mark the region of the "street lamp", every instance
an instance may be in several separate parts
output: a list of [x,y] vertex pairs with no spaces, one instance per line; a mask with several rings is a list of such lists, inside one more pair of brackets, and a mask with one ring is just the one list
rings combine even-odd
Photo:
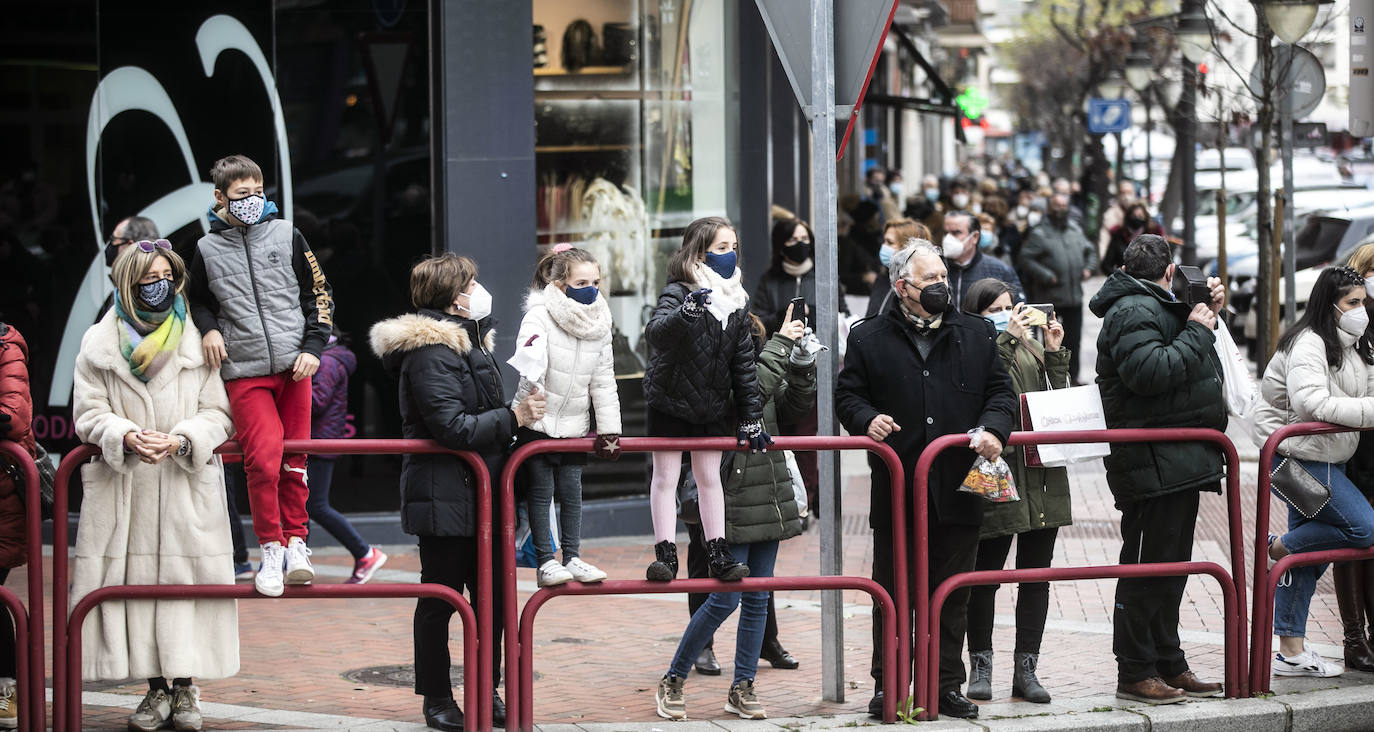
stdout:
[[1140,39],[1132,40],[1132,47],[1125,61],[1125,78],[1130,87],[1140,93],[1144,93],[1150,85],[1154,76],[1153,60]]
[[[1212,38],[1210,25],[1204,11],[1200,8],[1192,7],[1180,12],[1175,32],[1181,52],[1186,59],[1193,64],[1201,62],[1212,47]],[[1272,0],[1279,3],[1285,0]],[[1315,0],[1304,0],[1308,2],[1315,2]]]
[[1127,80],[1123,75],[1120,69],[1114,67],[1109,70],[1104,78],[1098,82],[1097,89],[1100,96],[1104,98],[1113,99],[1119,98],[1123,96],[1127,87]]
[[1275,35],[1284,43],[1295,44],[1311,27],[1316,17],[1320,5],[1333,3],[1335,0],[1262,0],[1259,4],[1263,7],[1269,26]]

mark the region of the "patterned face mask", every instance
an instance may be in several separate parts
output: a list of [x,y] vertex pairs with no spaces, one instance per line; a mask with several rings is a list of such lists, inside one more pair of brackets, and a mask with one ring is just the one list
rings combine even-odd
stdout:
[[246,225],[251,226],[259,222],[263,214],[266,204],[265,196],[255,193],[236,200],[230,199],[227,203],[227,209],[235,218]]
[[153,283],[139,283],[139,298],[153,311],[162,311],[170,304],[174,291],[172,279],[160,279]]

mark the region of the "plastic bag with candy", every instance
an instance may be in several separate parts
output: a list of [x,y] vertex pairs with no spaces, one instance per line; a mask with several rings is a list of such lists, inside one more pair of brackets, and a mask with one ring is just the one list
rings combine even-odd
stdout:
[[1010,466],[1000,457],[993,462],[979,456],[958,490],[979,495],[990,502],[1003,503],[1020,500],[1012,479]]

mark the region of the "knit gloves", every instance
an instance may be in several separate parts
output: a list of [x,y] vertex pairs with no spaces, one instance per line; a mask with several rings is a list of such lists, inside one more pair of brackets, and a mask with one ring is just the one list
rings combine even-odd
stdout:
[[687,316],[692,318],[699,317],[705,310],[705,306],[710,302],[709,295],[712,291],[710,288],[702,288],[689,293],[686,297],[681,307],[682,312]]
[[744,420],[739,423],[737,431],[737,439],[740,446],[748,445],[752,452],[767,452],[767,447],[774,442],[772,437],[765,431],[761,420]]
[[613,461],[618,460],[621,454],[620,438],[620,434],[598,434],[595,439],[594,446],[594,451],[597,457],[604,460]]

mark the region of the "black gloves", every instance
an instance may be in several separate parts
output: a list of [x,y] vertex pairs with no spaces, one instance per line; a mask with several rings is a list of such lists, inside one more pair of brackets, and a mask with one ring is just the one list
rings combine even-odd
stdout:
[[739,423],[737,431],[737,437],[739,446],[749,445],[753,452],[767,452],[767,447],[774,442],[772,438],[764,429],[761,420],[747,420]]
[[684,314],[690,317],[696,317],[702,314],[706,305],[710,302],[708,295],[713,291],[709,288],[701,288],[688,294],[681,307]]

